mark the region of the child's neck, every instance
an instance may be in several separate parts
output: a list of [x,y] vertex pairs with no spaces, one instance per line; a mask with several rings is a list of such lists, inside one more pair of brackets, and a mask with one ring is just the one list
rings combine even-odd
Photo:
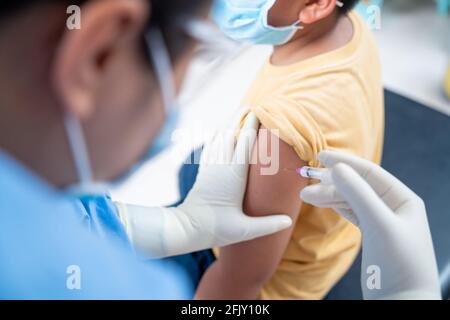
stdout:
[[338,12],[325,19],[311,26],[307,26],[295,34],[293,38],[286,44],[279,46],[275,46],[271,59],[271,63],[275,65],[287,65],[301,61],[339,48],[351,41],[353,34],[353,26],[351,21],[347,15],[342,15]]

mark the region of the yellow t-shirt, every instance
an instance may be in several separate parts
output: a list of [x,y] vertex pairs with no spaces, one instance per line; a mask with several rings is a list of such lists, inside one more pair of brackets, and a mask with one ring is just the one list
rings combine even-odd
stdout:
[[[260,72],[242,104],[252,110],[266,128],[278,130],[280,138],[293,147],[300,158],[314,167],[320,165],[317,159],[318,152],[325,149],[343,151],[380,163],[381,159],[384,133],[384,100],[381,75],[381,68],[377,49],[371,33],[361,18],[355,13],[349,13],[354,31],[352,39],[348,44],[338,49],[289,66],[275,66],[267,63]],[[351,266],[360,248],[360,233],[356,228],[331,210],[320,209],[304,203],[288,247],[276,272],[261,292],[261,299],[322,299]]]

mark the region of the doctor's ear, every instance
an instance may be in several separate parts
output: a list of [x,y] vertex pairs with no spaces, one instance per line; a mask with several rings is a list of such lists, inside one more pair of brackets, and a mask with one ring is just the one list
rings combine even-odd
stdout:
[[114,65],[125,61],[127,55],[122,52],[129,50],[135,50],[141,43],[142,33],[148,20],[149,8],[149,1],[141,0],[118,0],[114,1],[102,0],[87,1],[81,8],[81,27],[76,30],[65,29],[55,53],[54,61],[51,71],[51,79],[59,102],[72,113],[80,119],[84,119],[90,116],[95,109],[98,95],[105,91],[108,82],[112,76],[121,76],[114,73]]
[[340,1],[336,0],[306,0],[303,10],[300,13],[299,20],[304,24],[312,24],[325,18],[331,15],[335,10],[339,6],[336,4]]

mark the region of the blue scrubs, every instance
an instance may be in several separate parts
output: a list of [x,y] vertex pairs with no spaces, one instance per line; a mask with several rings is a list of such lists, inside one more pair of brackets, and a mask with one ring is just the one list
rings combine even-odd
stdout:
[[101,197],[95,199],[96,215],[92,216],[86,208],[86,201],[72,199],[54,189],[25,168],[5,153],[0,152],[0,299],[183,299],[191,296],[193,291],[188,287],[184,274],[174,266],[155,262],[144,264],[138,261],[132,250],[127,238],[109,198]]

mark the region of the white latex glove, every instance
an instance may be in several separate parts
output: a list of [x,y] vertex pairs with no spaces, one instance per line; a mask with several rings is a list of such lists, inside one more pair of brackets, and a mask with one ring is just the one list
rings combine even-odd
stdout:
[[[339,213],[361,228],[363,239],[362,273],[361,280],[364,299],[441,299],[441,295],[436,260],[424,203],[419,197],[396,178],[378,166],[368,161],[346,154],[326,151],[319,154],[319,159],[323,164],[332,169],[332,176],[334,185],[325,185],[321,184],[309,186],[302,191],[301,198],[306,202],[319,207],[333,208]],[[379,266],[381,289],[373,288],[374,280],[372,274]]]
[[277,232],[291,226],[292,220],[287,216],[250,217],[244,214],[242,207],[247,181],[250,157],[256,139],[259,122],[254,115],[250,113],[237,142],[235,136],[237,129],[219,133],[204,149],[197,179],[195,184],[183,204],[175,208],[149,208],[118,204],[121,219],[131,240],[138,252],[150,257],[165,257],[192,252],[214,247],[224,246],[249,240]]

